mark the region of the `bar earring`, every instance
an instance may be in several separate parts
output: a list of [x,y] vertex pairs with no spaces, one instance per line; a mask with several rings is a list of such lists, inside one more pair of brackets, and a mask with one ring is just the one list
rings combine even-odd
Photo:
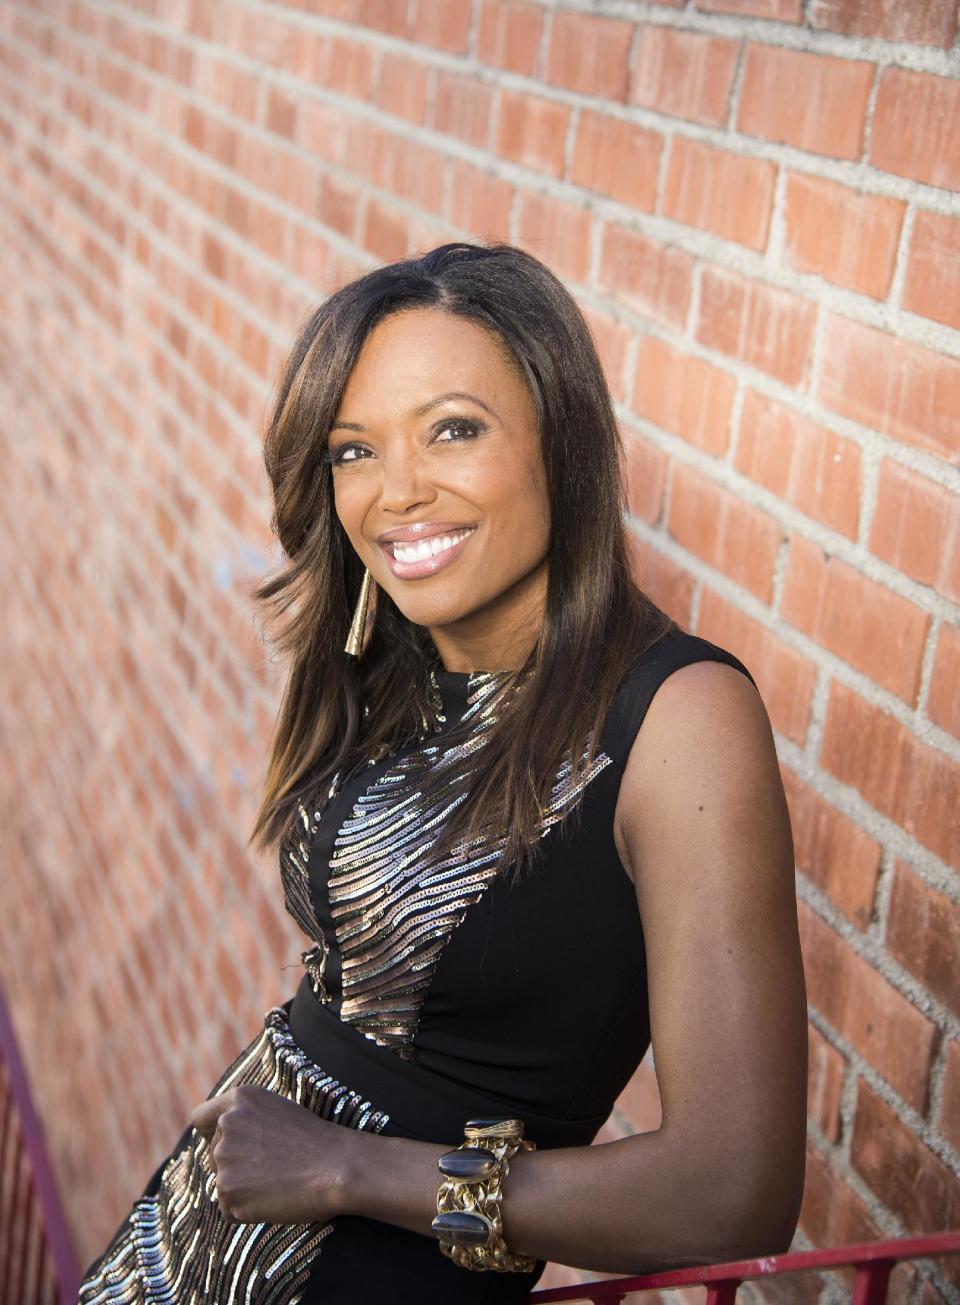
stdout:
[[344,650],[347,654],[357,657],[361,655],[365,641],[364,636],[366,627],[371,578],[370,570],[365,567],[364,575],[359,595]]

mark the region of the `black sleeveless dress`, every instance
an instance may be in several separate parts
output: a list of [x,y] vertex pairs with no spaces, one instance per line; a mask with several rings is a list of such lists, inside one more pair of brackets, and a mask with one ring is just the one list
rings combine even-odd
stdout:
[[[476,746],[489,722],[498,672],[436,672],[443,713],[436,734],[367,765],[299,813],[299,825],[280,845],[280,868],[286,906],[313,945],[303,953],[304,973],[294,997],[266,1012],[261,1030],[220,1077],[208,1097],[244,1081],[262,1084],[345,1126],[456,1147],[471,1116],[518,1116],[539,1148],[590,1144],[650,1043],[644,939],[634,889],[619,860],[612,831],[623,765],[658,686],[678,667],[700,660],[721,660],[753,678],[733,653],[677,628],[641,655],[620,684],[586,782],[574,783],[568,762],[559,771],[541,828],[545,855],[536,872],[513,885],[490,872],[498,847],[478,845],[468,861],[434,857],[432,833],[460,798],[453,787],[429,805],[417,781],[426,768],[447,766],[458,748]],[[151,1178],[109,1244],[84,1275],[77,1305],[99,1302],[238,1305],[450,1304],[525,1302],[545,1266],[525,1274],[470,1271],[443,1256],[434,1238],[354,1215],[304,1225],[227,1222],[220,1214],[205,1140],[189,1125]],[[446,744],[445,735],[456,721],[468,726],[467,742]],[[578,803],[581,819],[556,828]]]

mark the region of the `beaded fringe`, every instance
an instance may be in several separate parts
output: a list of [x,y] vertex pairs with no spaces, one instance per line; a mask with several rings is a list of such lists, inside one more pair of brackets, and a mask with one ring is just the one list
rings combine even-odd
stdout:
[[[317,1254],[334,1227],[333,1222],[301,1224],[240,1223],[224,1220],[217,1201],[215,1172],[211,1168],[206,1140],[191,1127],[187,1145],[165,1162],[156,1193],[136,1200],[124,1226],[80,1287],[77,1305],[197,1305],[201,1302],[240,1305],[297,1305]],[[290,1032],[285,1011],[279,1005],[266,1012],[262,1029],[219,1079],[207,1098],[240,1083],[256,1083],[292,1099],[323,1117],[357,1129],[380,1132],[390,1117],[328,1074],[299,1048]]]

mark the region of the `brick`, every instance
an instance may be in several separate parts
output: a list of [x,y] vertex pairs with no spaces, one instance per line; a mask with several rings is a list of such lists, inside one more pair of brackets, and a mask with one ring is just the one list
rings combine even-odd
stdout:
[[626,100],[628,81],[628,59],[634,24],[624,20],[587,14],[565,9],[555,9],[550,33],[545,79],[548,83],[587,95],[600,96],[607,100],[622,101]]
[[374,49],[354,39],[331,36],[325,42],[326,56],[316,81],[327,90],[339,91],[359,99],[368,100],[372,98],[375,74]]
[[[829,1166],[829,1158],[821,1153],[812,1141],[808,1141],[805,1191],[798,1225],[815,1246],[828,1247],[841,1246],[882,1239],[886,1234],[870,1217],[866,1204],[837,1170]],[[901,1261],[894,1265],[886,1286],[886,1305],[912,1305],[917,1275],[915,1265],[909,1261]],[[845,1299],[854,1299],[855,1275],[853,1267],[841,1267],[832,1274]],[[824,1279],[812,1274],[797,1275],[797,1282],[809,1282],[814,1298],[809,1305],[814,1305],[823,1298],[821,1287]],[[782,1288],[776,1288],[775,1278],[766,1297],[774,1305],[786,1305]]]
[[650,598],[685,628],[690,628],[694,588],[694,580],[690,573],[634,534],[629,531],[628,542],[630,553],[631,571],[637,583]]
[[246,69],[234,67],[224,60],[215,61],[211,57],[208,81],[198,80],[196,89],[201,90],[205,98],[215,102],[235,116],[252,123],[257,121],[260,92],[260,81],[255,73]]
[[625,433],[624,444],[627,502],[628,510],[632,516],[652,524],[659,520],[663,505],[668,459],[663,451],[633,432]]
[[855,1192],[841,1174],[837,1173],[812,1142],[808,1141],[806,1154],[807,1160],[804,1193],[800,1216],[800,1226],[815,1246],[840,1246],[875,1240],[882,1236],[882,1232],[869,1216],[865,1203]]
[[957,29],[957,6],[954,0],[926,0],[921,4],[906,4],[899,0],[872,0],[868,5],[861,0],[812,0],[807,18],[814,29],[825,29],[851,36],[876,37],[890,41],[918,44],[930,44],[948,48],[952,45]]
[[[264,114],[264,126],[272,133],[294,139],[297,131],[297,102],[274,86],[267,90]],[[200,132],[205,115],[192,110],[188,112],[186,139],[197,148],[205,148]],[[196,126],[191,130],[191,122],[195,122]]]
[[678,463],[674,467],[670,492],[667,526],[669,533],[683,546],[766,603],[771,602],[773,571],[782,533],[779,523],[765,513],[743,502],[739,497],[720,487],[696,469]]
[[856,788],[869,804],[900,826],[910,836],[960,871],[960,765],[941,751],[917,739],[907,727],[888,714],[879,710],[846,686],[834,680],[830,687],[819,765],[842,782]]
[[792,386],[800,386],[806,378],[811,354],[816,313],[815,304],[784,290],[753,281],[719,267],[707,266],[702,273],[699,317],[696,326],[696,338],[704,345],[736,358]]
[[960,81],[893,67],[882,70],[873,118],[869,158],[875,167],[950,190],[960,190]]
[[356,238],[361,209],[360,188],[334,174],[328,174],[321,177],[320,190],[317,207],[317,216],[323,224],[352,240]]
[[350,173],[386,190],[392,187],[395,151],[399,137],[396,133],[388,131],[378,124],[356,117],[350,117],[341,128],[345,144],[345,157],[349,162]]
[[839,935],[803,901],[797,901],[808,1001],[915,1110],[922,1114],[926,1111],[931,1066],[938,1042],[939,1029]]
[[450,161],[450,197],[449,218],[454,225],[484,239],[510,240],[510,214],[515,193],[514,188],[509,182],[453,157]]
[[904,308],[960,330],[960,219],[925,211],[916,213],[911,238],[902,302]]
[[748,616],[738,607],[704,584],[701,593],[696,633],[735,652],[751,671],[775,729],[802,747],[808,729],[817,668],[810,660],[787,645],[768,627]]
[[694,0],[695,8],[704,12],[726,13],[793,23],[799,23],[802,19],[802,7],[801,0]]
[[721,456],[728,446],[730,422],[736,383],[733,377],[701,359],[672,348],[651,336],[644,336],[640,342],[636,359],[631,406],[634,412],[664,429],[676,434],[714,456]]
[[662,1123],[662,1104],[656,1075],[651,1065],[643,1061],[616,1102],[616,1107],[624,1116],[634,1133],[651,1132],[659,1128]]
[[[923,1283],[922,1290],[922,1294],[920,1298],[921,1305],[951,1305],[946,1296],[930,1279],[926,1279]],[[935,1256],[932,1262],[936,1263]]]
[[[408,38],[410,34],[408,18],[409,5],[407,0],[356,0],[354,12],[349,14],[349,19],[362,27],[369,27],[399,37]],[[346,18],[347,14],[334,16]]]
[[920,980],[934,997],[956,1014],[960,1014],[960,910],[948,896],[927,884],[909,869],[906,863],[898,860],[895,865],[885,939],[887,950],[908,970]]
[[726,124],[739,47],[738,41],[661,26],[641,26],[629,98],[631,103],[666,114],[709,125],[719,126]]
[[883,850],[877,840],[823,798],[791,771],[785,769],[784,785],[788,800],[794,837],[797,870],[818,887],[858,930],[865,933],[871,921]]
[[495,92],[493,87],[470,76],[440,69],[437,75],[436,92],[432,123],[434,130],[461,140],[476,148],[485,149],[489,143]]
[[737,124],[739,131],[815,153],[838,158],[858,159],[862,152],[867,106],[875,65],[864,61],[843,60],[828,56],[752,43],[747,47]]
[[799,271],[819,275],[836,284],[877,299],[885,298],[890,288],[905,208],[904,202],[890,198],[863,194],[837,182],[801,173],[790,173],[787,180],[785,209],[786,251],[790,264]]
[[942,1094],[942,1101],[938,1124],[943,1135],[956,1151],[960,1152],[960,1042],[951,1041],[947,1044]]
[[439,215],[442,209],[444,186],[444,177],[447,161],[441,153],[432,147],[412,139],[400,139],[394,147],[392,193],[408,200],[428,213]]
[[691,256],[673,247],[661,244],[633,230],[614,223],[606,223],[603,228],[598,286],[608,291],[627,306],[677,329],[682,329],[685,324],[691,296],[693,260]]
[[941,1231],[960,1225],[960,1180],[898,1117],[892,1108],[862,1080],[858,1084],[855,1120],[851,1142],[851,1165],[910,1233]]
[[766,249],[777,168],[772,162],[748,157],[676,135],[672,143],[662,205],[664,215],[688,226],[696,227],[759,251]]
[[[278,69],[286,69],[291,61],[290,54],[296,40],[297,29],[286,22],[283,17],[265,12],[256,14],[249,12],[236,15],[233,24],[220,24],[219,36],[222,49],[238,51],[256,60],[261,65],[266,64]],[[131,81],[114,72],[113,77],[120,79],[114,86],[115,95],[121,89],[129,98],[138,93]],[[115,30],[110,24],[86,31],[88,36],[95,32],[109,49]],[[108,75],[107,66],[101,65],[103,75]],[[124,49],[118,40],[114,48]]]
[[626,390],[626,359],[632,333],[626,325],[586,304],[579,304],[580,308],[589,327],[603,368],[608,386],[614,399],[619,402],[624,402]]
[[305,100],[299,104],[299,120],[297,142],[315,158],[334,164],[340,164],[346,156],[346,133],[343,128],[343,118],[341,113],[320,102]]
[[584,109],[579,116],[569,179],[574,183],[641,210],[652,211],[656,201],[660,160],[664,139],[657,133],[610,115]]
[[[360,0],[359,5],[356,0],[310,0],[310,10],[327,18],[336,18],[340,22],[360,22],[361,14],[365,17],[369,17],[369,10],[377,8],[378,0]],[[389,0],[386,6],[396,17],[398,13],[406,13],[406,8],[396,0]]]
[[744,394],[734,462],[738,470],[811,517],[852,539],[857,538],[861,495],[861,453],[858,445],[788,407],[748,388]]
[[592,214],[583,208],[536,192],[522,192],[518,220],[519,243],[555,270],[557,274],[579,282],[586,282],[589,267]]
[[446,0],[441,4],[432,3],[432,0],[418,0],[412,24],[411,38],[414,42],[436,48],[452,54],[467,54],[471,12],[471,0]]
[[879,467],[876,502],[869,542],[870,549],[880,558],[920,582],[931,586],[949,598],[960,601],[960,501],[955,494],[890,459],[883,459]]
[[407,255],[409,244],[409,230],[406,217],[395,209],[383,203],[377,197],[370,197],[363,217],[361,242],[364,247],[385,262],[395,261]]
[[277,150],[273,168],[274,182],[270,192],[274,197],[296,207],[312,218],[317,216],[317,198],[323,183],[323,173],[320,168],[307,164],[295,154],[281,153]]
[[534,77],[537,72],[537,64],[544,10],[541,5],[520,0],[484,0],[480,13],[478,29],[477,56],[479,60],[519,74]]
[[840,1110],[844,1076],[847,1062],[842,1054],[832,1046],[814,1025],[808,1024],[808,1115],[827,1140],[835,1143],[840,1140],[841,1128]]
[[565,143],[570,113],[567,106],[529,94],[502,89],[500,93],[496,148],[498,154],[513,161],[558,177],[563,175]]
[[909,601],[839,559],[826,554],[815,544],[797,535],[791,540],[780,611],[782,618],[912,706],[917,701],[923,654],[931,617]]
[[953,459],[960,453],[960,361],[895,337],[882,330],[830,314],[823,327],[822,366],[817,396],[823,404],[844,416],[938,456]]
[[399,116],[419,124],[425,123],[430,68],[421,62],[390,50],[383,50],[382,55],[376,102],[385,112]]
[[944,624],[940,630],[929,689],[927,705],[927,715],[934,723],[960,738],[960,626]]
[[[367,99],[371,97],[375,75],[375,51],[365,41],[345,38],[334,34],[304,31],[298,34],[283,65],[284,71],[327,89],[334,89],[357,98]],[[304,103],[303,96],[296,96],[300,103]],[[262,59],[259,51],[255,58]]]

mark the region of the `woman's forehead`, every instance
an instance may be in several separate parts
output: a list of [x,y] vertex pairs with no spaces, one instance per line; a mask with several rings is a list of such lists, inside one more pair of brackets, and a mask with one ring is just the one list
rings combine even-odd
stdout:
[[524,387],[504,353],[503,346],[493,332],[463,318],[434,310],[417,310],[394,314],[376,325],[365,342],[345,386],[338,417],[354,419],[353,406],[374,404],[396,415],[418,418],[439,395],[472,396],[496,412],[521,400]]

